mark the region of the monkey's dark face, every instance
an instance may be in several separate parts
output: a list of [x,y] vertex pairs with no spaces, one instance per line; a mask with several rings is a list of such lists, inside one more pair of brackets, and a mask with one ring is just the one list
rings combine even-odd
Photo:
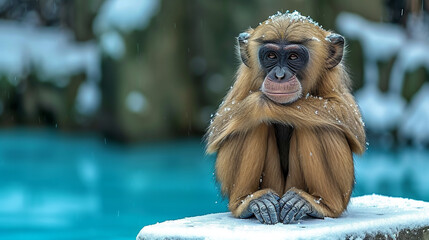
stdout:
[[260,90],[271,100],[281,104],[291,103],[297,100],[302,95],[302,88],[300,80],[302,78],[301,74],[308,62],[309,58],[309,53],[306,47],[300,44],[290,44],[266,43],[259,48],[259,60],[261,67],[265,74],[265,77]]

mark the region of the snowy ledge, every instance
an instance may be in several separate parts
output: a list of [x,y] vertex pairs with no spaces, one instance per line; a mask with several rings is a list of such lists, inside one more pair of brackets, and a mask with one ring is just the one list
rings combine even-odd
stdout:
[[162,239],[429,239],[429,203],[420,201],[374,195],[352,198],[347,211],[339,218],[335,219],[329,218],[321,219],[307,219],[295,224],[286,225],[282,224],[270,225],[262,225],[255,219],[241,219],[233,218],[230,213],[222,213],[193,217],[172,221],[168,221],[144,227],[137,236],[137,240]]

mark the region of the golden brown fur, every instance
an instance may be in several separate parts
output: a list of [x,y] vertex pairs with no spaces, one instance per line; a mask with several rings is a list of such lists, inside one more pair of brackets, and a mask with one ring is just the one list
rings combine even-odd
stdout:
[[[328,217],[338,217],[347,207],[354,182],[354,173],[352,152],[361,153],[365,150],[365,134],[359,110],[349,90],[349,78],[342,64],[329,69],[325,66],[329,56],[329,41],[325,39],[330,33],[306,20],[294,20],[286,15],[279,15],[268,20],[255,29],[248,30],[250,37],[247,45],[248,63],[239,67],[235,82],[220,106],[207,132],[208,153],[217,152],[216,169],[217,178],[221,185],[222,193],[229,196],[229,209],[238,218],[248,206],[249,202],[271,191],[281,196],[289,190],[295,191],[306,200],[319,212]],[[293,103],[282,105],[269,100],[260,90],[264,77],[258,65],[257,53],[261,39],[295,41],[309,40],[306,44],[310,52],[310,59],[302,80],[303,96]],[[277,143],[275,125],[291,126],[293,130],[289,142]],[[289,148],[288,163],[282,163],[278,147]],[[282,164],[288,165],[288,172],[282,171]]]

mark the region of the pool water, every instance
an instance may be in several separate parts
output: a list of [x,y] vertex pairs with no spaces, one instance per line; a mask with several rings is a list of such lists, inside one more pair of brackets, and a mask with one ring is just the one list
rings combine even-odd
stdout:
[[[163,221],[204,214],[227,211],[227,201],[221,197],[213,175],[214,157],[204,155],[204,145],[200,139],[185,139],[168,142],[150,143],[130,145],[121,145],[102,138],[90,135],[60,133],[50,130],[0,130],[0,240],[13,239],[134,239],[143,226]],[[425,170],[429,168],[429,152],[425,150],[402,149],[397,152],[370,149],[366,155],[356,158],[356,172],[357,184],[353,195],[360,195],[375,193],[429,200],[428,177]]]
[[204,147],[200,139],[188,139],[171,142],[125,146],[113,143],[108,140],[91,136],[79,136],[65,135],[50,131],[2,130],[0,136],[0,239],[134,239],[141,227],[161,221],[216,212],[226,211],[227,202],[220,197],[213,176],[214,159],[204,155]]

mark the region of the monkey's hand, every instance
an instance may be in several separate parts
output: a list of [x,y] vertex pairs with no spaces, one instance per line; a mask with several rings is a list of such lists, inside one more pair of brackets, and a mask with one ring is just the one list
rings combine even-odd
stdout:
[[324,218],[323,214],[319,213],[309,202],[300,196],[296,191],[290,190],[283,195],[279,202],[280,205],[279,220],[285,224],[288,224],[301,219],[306,216],[310,216],[315,218],[319,218],[323,219]]
[[259,198],[250,201],[248,208],[246,211],[247,212],[254,215],[261,223],[266,224],[275,224],[279,222],[279,201],[280,197],[276,194],[271,192],[264,195]]

